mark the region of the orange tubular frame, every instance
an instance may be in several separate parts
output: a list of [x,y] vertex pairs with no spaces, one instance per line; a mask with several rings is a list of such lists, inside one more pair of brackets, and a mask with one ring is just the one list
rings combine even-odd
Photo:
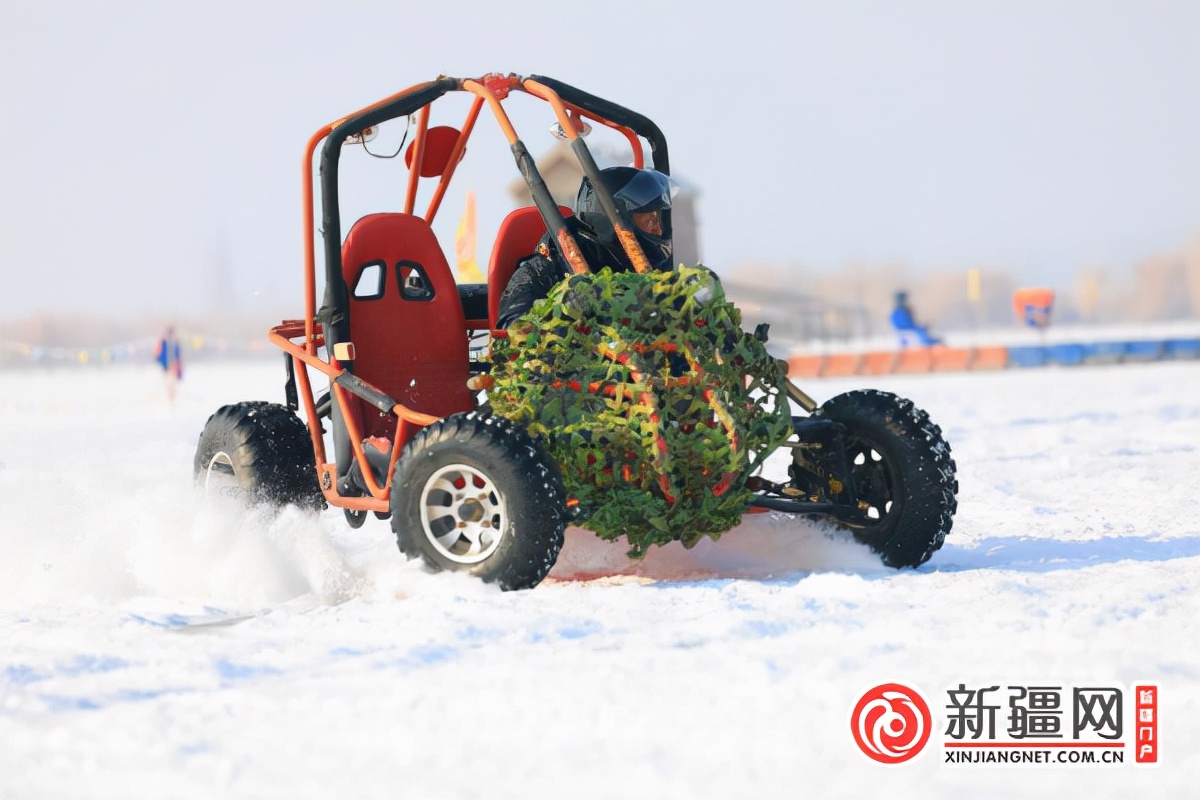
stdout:
[[[559,124],[563,129],[569,140],[573,143],[580,138],[567,112],[567,108],[562,100],[553,90],[534,80],[529,79],[522,82],[522,87],[525,91],[550,103],[556,115]],[[614,231],[637,273],[647,273],[650,269],[650,265],[633,232],[617,219],[613,219],[612,223]],[[634,152],[640,154],[640,145]]]
[[449,183],[465,151],[466,144],[472,133],[483,103],[482,97],[476,97],[472,104],[460,133],[436,188],[425,215],[426,222],[431,223],[436,215]]
[[596,117],[574,105],[563,102],[567,109],[575,112],[577,119],[589,119],[622,134],[630,144],[633,155],[633,167],[640,169],[644,168],[645,162],[642,144],[636,133],[627,127],[615,123],[611,121]]
[[430,111],[430,106],[426,105],[419,111],[417,133],[413,145],[413,155],[409,173],[409,178],[404,209],[404,213],[409,215],[413,213],[418,184],[424,161],[425,142]]
[[[268,340],[289,355],[297,384],[297,398],[305,410],[321,490],[330,505],[353,511],[389,512],[390,485],[400,451],[413,429],[428,426],[439,419],[396,402],[389,410],[397,419],[387,475],[382,486],[377,482],[367,460],[358,424],[352,414],[343,414],[354,458],[358,462],[370,496],[349,497],[338,494],[336,465],[328,460],[308,369],[313,368],[331,380],[331,399],[345,412],[351,392],[336,381],[347,373],[333,353],[322,359],[318,350],[326,344],[323,331],[318,331],[316,288],[316,217],[314,179],[314,159],[321,144],[343,122],[370,113],[407,96],[433,87],[437,82],[418,83],[318,129],[306,142],[302,171],[302,199],[305,283],[305,319],[285,320],[268,331]],[[580,138],[568,110],[619,132],[631,143],[636,167],[644,165],[643,147],[636,133],[629,128],[563,101],[554,90],[535,80],[493,73],[478,79],[458,80],[456,90],[476,95],[423,218],[432,224],[484,104],[488,105],[510,146],[520,143],[519,137],[501,102],[512,91],[521,91],[548,102],[570,140]],[[412,215],[425,153],[425,142],[433,99],[420,108],[404,202],[404,212]],[[629,230],[617,225],[621,243],[639,272],[648,268],[647,260]],[[576,243],[567,232],[564,253]]]

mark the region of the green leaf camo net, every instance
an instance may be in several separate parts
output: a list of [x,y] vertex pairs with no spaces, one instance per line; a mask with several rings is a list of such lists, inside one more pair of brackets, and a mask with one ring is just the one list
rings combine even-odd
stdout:
[[717,276],[705,267],[679,267],[673,271],[641,274],[608,270],[569,277],[492,343],[490,403],[497,414],[524,425],[558,463],[568,492],[580,502],[577,522],[608,541],[626,536],[632,557],[642,557],[651,545],[678,540],[689,548],[706,535],[715,539],[738,523],[752,495],[745,485],[747,476],[791,434],[791,419],[781,367],[756,338],[742,330],[740,313],[726,298]]

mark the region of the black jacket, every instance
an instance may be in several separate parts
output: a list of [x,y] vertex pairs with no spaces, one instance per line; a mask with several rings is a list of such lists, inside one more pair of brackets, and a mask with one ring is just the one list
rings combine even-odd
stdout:
[[[516,319],[530,310],[536,301],[545,298],[559,281],[571,274],[570,266],[560,253],[557,244],[548,232],[540,240],[534,253],[521,260],[500,299],[497,322],[498,328],[506,328]],[[573,235],[585,260],[594,272],[607,265],[615,271],[625,271],[623,264],[626,259],[613,256],[596,237],[590,228],[576,218],[572,217],[564,221]]]

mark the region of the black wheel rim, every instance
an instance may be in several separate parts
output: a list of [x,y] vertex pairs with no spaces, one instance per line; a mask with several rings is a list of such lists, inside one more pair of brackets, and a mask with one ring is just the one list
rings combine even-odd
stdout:
[[851,501],[857,506],[862,516],[848,522],[853,525],[865,528],[872,528],[882,524],[893,510],[896,485],[894,473],[883,451],[869,440],[857,437],[847,437],[845,441],[845,463],[849,473],[849,484],[845,488]]

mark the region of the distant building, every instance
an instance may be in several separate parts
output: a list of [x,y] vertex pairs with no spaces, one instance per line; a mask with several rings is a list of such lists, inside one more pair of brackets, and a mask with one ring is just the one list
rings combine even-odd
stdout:
[[1136,321],[1170,320],[1186,318],[1196,314],[1192,292],[1189,286],[1189,262],[1186,254],[1173,253],[1149,258],[1137,265],[1135,290],[1125,299],[1128,317]]
[[[694,185],[675,174],[670,176],[680,190],[672,200],[671,217],[673,232],[673,252],[675,261],[690,266],[702,263],[696,208],[698,192]],[[583,174],[577,159],[566,142],[559,142],[535,162],[537,168],[555,201],[561,205],[573,207]],[[632,154],[628,151],[617,153],[594,147],[593,155],[600,169],[632,164]],[[533,204],[527,184],[523,178],[512,181],[507,190],[516,208]]]

